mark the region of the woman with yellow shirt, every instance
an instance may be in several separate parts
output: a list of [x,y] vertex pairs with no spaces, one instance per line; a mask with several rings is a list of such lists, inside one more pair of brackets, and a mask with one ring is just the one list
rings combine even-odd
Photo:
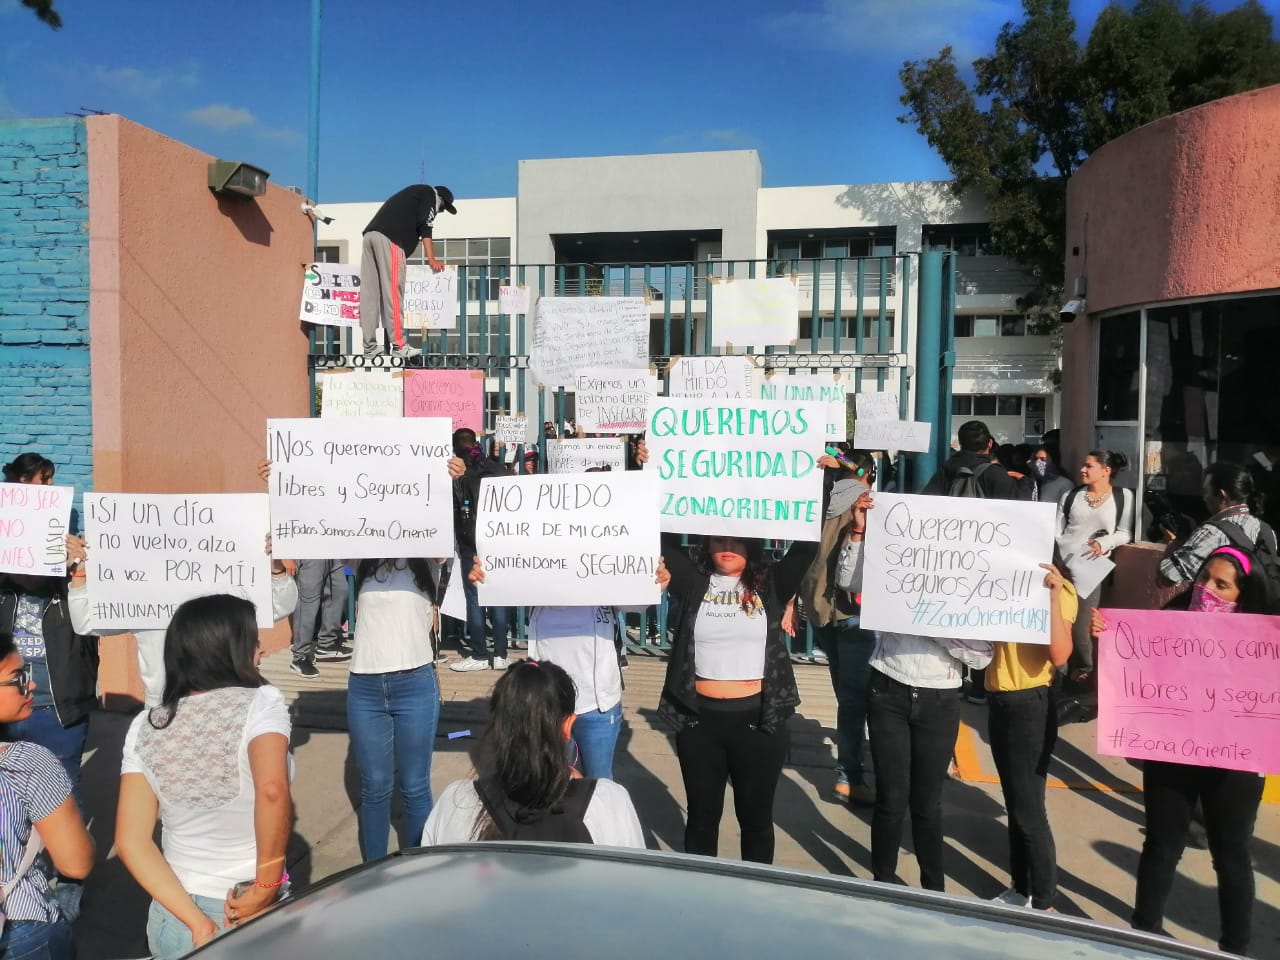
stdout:
[[1049,644],[997,643],[985,676],[989,714],[989,740],[1007,811],[1010,857],[1011,887],[994,899],[1010,906],[1051,909],[1056,895],[1056,849],[1045,805],[1046,773],[1057,738],[1057,718],[1052,689],[1055,672],[1067,663],[1072,651],[1072,627],[1078,612],[1078,597],[1073,586],[1056,565],[1041,564],[1046,571],[1044,585],[1050,589],[1051,630]]

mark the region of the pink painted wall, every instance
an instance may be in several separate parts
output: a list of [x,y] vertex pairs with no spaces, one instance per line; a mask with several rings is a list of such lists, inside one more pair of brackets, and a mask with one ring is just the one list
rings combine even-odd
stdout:
[[[264,453],[266,418],[308,416],[307,339],[297,319],[302,271],[312,254],[312,229],[296,194],[273,185],[257,200],[218,197],[207,188],[207,155],[119,116],[88,117],[90,228],[90,334],[95,490],[169,493],[261,491],[255,468]],[[141,693],[130,643],[104,643],[101,679],[104,694]],[[267,651],[288,644],[288,626],[279,626],[263,635]]]
[[[1069,292],[1075,276],[1086,275],[1089,314],[1170,300],[1280,288],[1280,260],[1274,249],[1280,233],[1280,84],[1206,104],[1145,125],[1099,148],[1069,181],[1067,198],[1066,277]],[[1062,441],[1069,462],[1075,462],[1091,445],[1094,323],[1083,317],[1068,327],[1064,336]]]

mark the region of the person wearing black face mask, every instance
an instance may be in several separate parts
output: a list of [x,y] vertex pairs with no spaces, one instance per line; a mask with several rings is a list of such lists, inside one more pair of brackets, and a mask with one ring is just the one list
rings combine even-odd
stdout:
[[[476,554],[476,516],[482,478],[506,475],[504,463],[487,458],[478,443],[475,430],[460,428],[453,433],[454,452],[466,465],[465,474],[453,480],[455,535],[458,556],[461,564],[457,575],[462,576],[467,609],[466,644],[469,656],[450,665],[451,670],[462,672],[486,669],[505,669],[510,617],[507,607],[481,608],[475,585],[464,576],[472,569]],[[493,624],[494,640],[492,664],[485,632],[486,609]]]

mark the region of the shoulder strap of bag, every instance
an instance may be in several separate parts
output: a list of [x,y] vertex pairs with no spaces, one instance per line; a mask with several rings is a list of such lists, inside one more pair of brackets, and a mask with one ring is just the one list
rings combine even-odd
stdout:
[[1063,505],[1062,533],[1065,533],[1069,523],[1071,511],[1080,491],[1084,488],[1080,485],[1073,487],[1068,494]]
[[25,876],[31,867],[35,859],[44,847],[43,842],[34,824],[32,824],[29,837],[25,847],[24,853],[17,867],[14,877],[8,882],[0,886],[0,906],[6,901],[9,894]]

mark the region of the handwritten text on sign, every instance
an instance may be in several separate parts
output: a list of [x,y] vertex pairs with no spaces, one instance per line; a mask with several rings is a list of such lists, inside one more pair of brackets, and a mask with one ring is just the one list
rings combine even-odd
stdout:
[[527,415],[523,414],[516,415],[499,415],[495,417],[495,440],[500,443],[515,444],[522,444],[526,442],[528,437],[528,424]]
[[404,414],[408,417],[445,417],[451,419],[453,431],[462,428],[473,430],[479,435],[482,431],[484,422],[484,373],[480,371],[414,370],[406,377],[404,392]]
[[90,555],[89,595],[95,626],[104,629],[165,629],[178,606],[190,598],[217,593],[231,593],[254,602],[259,627],[272,626],[270,562],[264,550],[269,524],[268,499],[265,494],[201,494],[183,495],[86,493],[86,544]]
[[403,415],[403,376],[388,369],[354,370],[345,372],[321,374],[319,382],[322,400],[321,413],[322,418],[371,416],[386,417],[399,417]]
[[456,269],[449,267],[437,274],[432,271],[429,266],[411,265],[406,268],[403,308],[403,324],[406,329],[452,329],[457,326],[458,312],[458,275]]
[[1099,638],[1097,747],[1100,754],[1266,773],[1280,773],[1280,684],[1274,682],[1280,667],[1280,618],[1270,616],[1111,609],[1100,612],[1108,628]]
[[300,315],[301,320],[316,324],[343,327],[358,327],[360,320],[360,284],[359,267],[355,265],[327,263],[314,263],[309,265],[304,275]]
[[826,422],[824,435],[826,439],[844,440],[847,436],[847,385],[841,373],[833,374],[826,370],[814,374],[804,373],[791,374],[775,373],[759,379],[756,383],[757,394],[760,399],[819,405],[824,408]]
[[576,419],[578,426],[589,433],[640,433],[644,431],[649,406],[657,391],[656,381],[645,370],[624,370],[593,369],[579,371],[575,386]]
[[526,286],[516,286],[504,285],[499,287],[499,309],[502,314],[510,315],[525,314],[529,312],[530,304],[530,289]]
[[735,345],[741,347],[752,346],[785,345],[794,342],[798,336],[799,294],[797,285],[788,278],[739,279],[712,284],[712,333],[714,346]]
[[1038,565],[1052,558],[1055,508],[1052,504],[878,493],[868,514],[862,601],[862,624],[868,629],[936,637],[1031,643],[1049,643],[1049,590],[1043,586],[1044,572]]
[[435,418],[352,418],[331,420],[289,419],[268,421],[268,455],[273,464],[270,481],[272,545],[278,556],[323,559],[407,557],[445,558],[453,553],[452,485],[446,467],[452,452],[450,420]]
[[899,399],[896,393],[885,391],[863,391],[856,394],[856,415],[858,420],[891,420],[895,421],[899,419]]
[[752,398],[752,385],[755,368],[750,358],[743,356],[702,356],[698,357],[682,357],[673,362],[669,370],[668,395],[674,397],[733,399],[747,400]]
[[585,438],[549,441],[547,446],[548,468],[551,474],[578,473],[594,468],[606,467],[612,471],[624,471],[627,465],[626,446],[624,440],[608,438]]
[[578,372],[599,368],[620,369],[648,369],[649,311],[644,299],[635,297],[587,297],[544,297],[538,300],[529,363],[535,381],[548,388],[563,387],[573,390]]
[[486,581],[478,587],[482,605],[566,605],[571,606],[648,605],[659,601],[659,590],[655,582],[660,545],[657,518],[657,477],[649,472],[629,472],[487,478],[482,483],[477,520],[477,551],[486,570]]
[[663,531],[806,540],[819,540],[822,502],[821,473],[815,462],[822,449],[826,417],[822,406],[763,401],[751,402],[664,398],[655,402],[646,438],[650,458],[646,468],[657,470],[661,479],[661,527]]
[[867,420],[860,417],[855,421],[854,446],[860,449],[879,450],[892,450],[928,453],[931,446],[932,425],[926,422],[890,420]]
[[74,492],[73,487],[32,484],[4,483],[0,485],[0,573],[16,573],[37,576],[63,576],[66,572],[66,540]]

